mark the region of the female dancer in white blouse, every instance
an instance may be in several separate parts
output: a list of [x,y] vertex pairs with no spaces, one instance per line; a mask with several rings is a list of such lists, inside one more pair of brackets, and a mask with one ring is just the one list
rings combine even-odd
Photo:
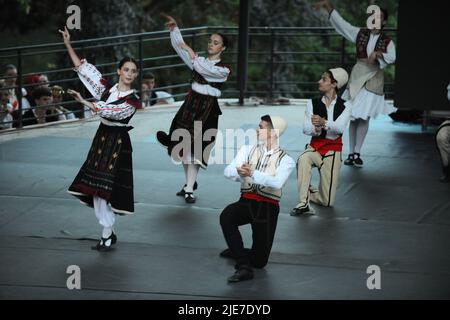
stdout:
[[356,44],[356,54],[357,62],[352,70],[346,91],[342,95],[343,99],[352,103],[352,115],[349,130],[350,154],[343,164],[350,165],[362,166],[363,162],[360,156],[360,152],[368,131],[369,123],[370,118],[374,118],[379,114],[389,114],[395,112],[396,108],[386,103],[384,93],[384,68],[390,64],[394,63],[396,58],[396,54],[394,42],[387,36],[383,30],[385,24],[388,18],[388,13],[386,9],[381,9],[380,14],[379,25],[372,29],[361,28],[353,26],[343,19],[333,6],[329,0],[323,0],[316,4],[316,8],[323,7],[330,13],[329,18],[330,22],[337,32],[346,39]]
[[[185,173],[186,182],[183,188],[176,195],[184,196],[187,203],[195,203],[193,192],[197,187],[197,176],[200,167],[206,169],[210,152],[213,147],[218,125],[218,117],[222,114],[217,99],[221,94],[220,88],[230,74],[230,68],[221,63],[221,55],[226,49],[228,45],[228,40],[223,34],[217,33],[212,34],[208,41],[207,58],[197,56],[191,48],[185,44],[176,22],[172,17],[162,14],[168,20],[166,24],[170,31],[171,42],[174,49],[184,62],[192,71],[192,84],[191,89],[173,120],[168,134],[162,131],[157,131],[157,139],[163,146],[167,147],[169,155],[175,160],[182,161]],[[188,139],[184,139],[184,134],[189,133]]]
[[138,74],[137,61],[127,56],[120,61],[117,71],[119,82],[112,87],[107,87],[107,83],[95,66],[79,58],[70,44],[70,35],[66,27],[61,33],[69,54],[80,79],[96,101],[92,102],[87,101],[77,92],[73,90],[67,90],[75,99],[99,115],[101,122],[94,138],[86,160],[69,188],[68,192],[78,198],[85,204],[94,208],[95,214],[103,228],[102,236],[99,242],[93,249],[101,251],[108,251],[117,240],[113,227],[115,220],[115,214],[124,215],[132,214],[134,209],[132,158],[132,148],[128,131],[133,128],[127,125],[139,106],[139,98],[131,87]]

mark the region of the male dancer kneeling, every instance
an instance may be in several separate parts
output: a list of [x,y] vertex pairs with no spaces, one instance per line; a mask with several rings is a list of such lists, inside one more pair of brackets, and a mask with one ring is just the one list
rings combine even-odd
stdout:
[[[278,139],[287,127],[286,123],[282,118],[265,115],[261,119],[256,133],[261,144],[254,146],[243,146],[239,151],[236,157],[224,170],[225,177],[241,183],[241,197],[238,201],[227,206],[221,214],[220,221],[223,233],[229,249],[223,251],[220,256],[236,259],[235,274],[228,278],[228,282],[237,282],[254,278],[252,267],[262,268],[267,264],[273,242],[279,211],[279,202],[282,192],[282,188],[295,166],[295,162],[278,146]],[[251,224],[253,241],[252,249],[245,249],[238,227],[246,224]]]

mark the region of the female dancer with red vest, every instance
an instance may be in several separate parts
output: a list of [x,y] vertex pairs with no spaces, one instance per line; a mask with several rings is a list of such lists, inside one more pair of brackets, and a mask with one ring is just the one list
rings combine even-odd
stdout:
[[317,7],[325,7],[329,13],[329,18],[330,22],[337,32],[346,39],[356,44],[356,54],[357,62],[352,70],[346,91],[342,95],[343,99],[352,103],[352,116],[350,124],[349,132],[350,154],[343,164],[348,165],[363,166],[363,161],[360,156],[360,152],[368,131],[369,123],[370,118],[374,118],[379,114],[389,114],[395,112],[396,108],[386,103],[384,93],[384,68],[390,64],[394,64],[396,57],[395,46],[393,42],[383,31],[384,26],[388,18],[388,12],[384,9],[380,9],[378,20],[379,24],[375,23],[373,29],[359,28],[351,25],[341,17],[329,0],[325,0],[317,3]]

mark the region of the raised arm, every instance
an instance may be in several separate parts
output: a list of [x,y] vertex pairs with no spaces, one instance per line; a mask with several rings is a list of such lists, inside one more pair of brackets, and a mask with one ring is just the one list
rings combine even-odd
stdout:
[[167,19],[166,26],[170,31],[171,44],[174,49],[186,65],[192,70],[193,68],[193,61],[192,52],[188,52],[186,47],[190,48],[185,44],[182,36],[180,31],[174,18],[164,13],[160,15]]
[[331,24],[335,29],[338,33],[348,40],[354,43],[356,42],[357,35],[360,30],[361,29],[352,25],[342,18],[342,17],[337,11],[329,0],[324,0],[316,3],[315,5],[316,9],[324,8],[328,11],[329,15],[329,20]]
[[90,64],[85,60],[81,60],[75,52],[71,45],[70,40],[70,35],[66,26],[64,31],[58,30],[62,34],[64,43],[68,51],[70,57],[74,65],[74,69],[78,74],[79,78],[95,99],[99,100],[101,98],[102,94],[106,88],[106,81],[98,70],[94,65]]
[[68,51],[70,57],[73,63],[75,68],[78,68],[81,64],[81,60],[78,56],[74,50],[71,45],[70,38],[70,34],[67,29],[67,27],[64,27],[64,31],[60,30],[58,31],[62,34],[63,40],[63,41]]

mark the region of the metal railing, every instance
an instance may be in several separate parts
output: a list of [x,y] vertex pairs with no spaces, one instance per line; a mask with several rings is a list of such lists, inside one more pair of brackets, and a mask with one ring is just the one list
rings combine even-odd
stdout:
[[[242,94],[248,97],[258,95],[270,100],[279,95],[297,98],[307,98],[317,94],[317,82],[322,72],[330,67],[344,66],[349,72],[354,61],[355,44],[350,44],[332,28],[312,27],[308,28],[298,27],[249,27],[249,48],[248,73],[247,86]],[[151,32],[83,40],[72,41],[72,45],[80,57],[91,56],[91,62],[97,66],[106,78],[115,75],[115,67],[119,62],[114,60],[96,61],[99,50],[108,50],[112,47],[124,47],[138,60],[140,70],[137,85],[141,88],[144,73],[148,71],[160,73],[156,80],[160,85],[152,90],[169,90],[174,99],[186,96],[190,83],[189,71],[174,52],[170,45],[170,37],[168,31]],[[78,88],[87,94],[77,77],[73,73],[71,65],[61,68],[54,67],[61,64],[61,57],[67,57],[67,52],[62,42],[7,48],[0,48],[0,65],[13,64],[17,66],[17,80],[15,85],[3,88],[16,90],[18,105],[18,118],[12,121],[14,127],[21,128],[23,124],[23,97],[21,88],[29,90],[37,84],[25,84],[24,80],[32,74],[47,75],[50,79],[50,84],[57,84],[66,88]],[[238,28],[234,27],[218,26],[181,29],[184,39],[195,50],[202,49],[206,43],[206,38],[212,32],[221,32],[231,38],[231,43],[237,43]],[[234,71],[222,90],[222,97],[236,97],[240,94]],[[223,59],[236,71],[238,50],[231,47]],[[68,106],[71,111],[81,115],[82,110],[77,102],[71,100],[49,106]],[[392,83],[386,82],[386,97],[392,97]],[[395,39],[396,29],[386,29],[387,33]],[[31,111],[41,108],[32,106]],[[282,68],[291,68],[283,72]],[[302,41],[307,38],[315,40]]]

